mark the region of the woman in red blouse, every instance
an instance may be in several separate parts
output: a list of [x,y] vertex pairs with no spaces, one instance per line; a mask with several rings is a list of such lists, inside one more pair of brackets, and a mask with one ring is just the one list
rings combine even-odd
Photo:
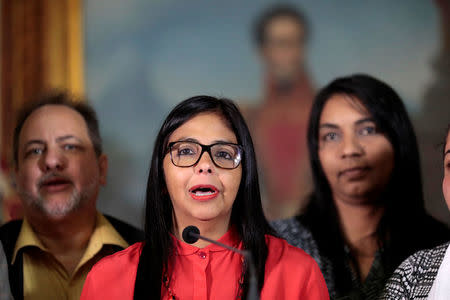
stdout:
[[164,122],[155,142],[147,186],[145,227],[146,240],[102,260],[93,267],[86,280],[81,299],[245,299],[249,288],[249,276],[248,263],[239,254],[200,240],[191,245],[183,242],[182,233],[184,228],[190,225],[198,227],[202,235],[251,253],[255,265],[258,288],[261,299],[329,299],[325,282],[315,261],[303,251],[287,244],[284,240],[275,237],[263,214],[261,203],[254,149],[248,129],[238,109],[231,101],[207,96],[197,96],[184,101],[174,108]]

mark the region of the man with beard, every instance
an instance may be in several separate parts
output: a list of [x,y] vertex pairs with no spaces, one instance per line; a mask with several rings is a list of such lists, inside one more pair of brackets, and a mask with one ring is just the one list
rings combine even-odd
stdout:
[[3,244],[8,261],[11,290],[15,299],[79,299],[86,276],[93,265],[103,257],[125,248],[143,238],[142,232],[131,226],[111,217],[100,214],[95,208],[100,186],[105,185],[108,163],[106,155],[102,151],[102,146],[98,123],[95,111],[83,101],[78,101],[63,93],[55,93],[33,103],[21,112],[14,133],[13,150],[17,187],[24,209],[24,220],[9,222],[0,228],[0,239]]

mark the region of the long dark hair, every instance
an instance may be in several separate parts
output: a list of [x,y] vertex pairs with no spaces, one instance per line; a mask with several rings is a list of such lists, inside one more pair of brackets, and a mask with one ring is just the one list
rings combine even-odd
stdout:
[[[183,124],[200,113],[207,112],[217,113],[225,120],[236,136],[238,142],[244,149],[242,161],[242,177],[239,189],[232,210],[230,223],[235,226],[242,240],[243,247],[252,253],[257,271],[259,290],[264,285],[265,264],[268,252],[265,242],[265,234],[272,234],[272,230],[265,218],[262,209],[254,148],[248,128],[241,114],[232,101],[208,96],[196,96],[183,101],[172,110],[165,120],[159,132],[155,142],[147,185],[145,226],[146,240],[140,258],[135,286],[134,299],[146,299],[150,296],[160,295],[163,273],[172,257],[174,246],[169,234],[172,230],[173,224],[172,220],[173,206],[167,190],[163,172],[163,160],[167,152],[168,140],[172,133]],[[244,284],[244,296],[248,288],[248,277],[246,272]]]
[[360,74],[336,79],[322,89],[317,95],[311,111],[308,132],[308,145],[314,185],[314,190],[311,201],[301,219],[311,230],[318,244],[321,254],[329,258],[333,265],[334,277],[337,295],[341,295],[349,292],[351,285],[351,272],[346,264],[345,244],[343,235],[341,231],[336,207],[332,198],[332,192],[323,170],[318,154],[319,134],[319,120],[324,107],[327,102],[333,95],[343,94],[361,102],[371,115],[380,131],[385,135],[393,147],[395,156],[394,169],[389,182],[379,199],[385,208],[385,212],[378,226],[377,235],[380,246],[384,249],[382,259],[385,270],[388,274],[404,259],[413,252],[424,246],[423,241],[413,235],[420,235],[416,225],[426,218],[423,197],[420,167],[419,153],[415,134],[403,102],[395,91],[385,83],[370,76]]

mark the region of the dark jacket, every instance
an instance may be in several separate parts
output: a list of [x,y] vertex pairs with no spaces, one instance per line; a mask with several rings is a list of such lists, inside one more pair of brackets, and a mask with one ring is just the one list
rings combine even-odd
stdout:
[[[20,232],[22,224],[22,220],[16,220],[7,223],[0,227],[0,240],[3,245],[4,251],[7,259],[8,265],[9,279],[12,293],[15,300],[23,299],[23,255],[22,251],[18,251],[14,264],[11,264],[16,242]],[[144,232],[132,226],[113,217],[105,215],[107,219],[115,229],[129,245],[131,245],[137,242],[144,240]],[[114,251],[119,251],[123,249],[118,246],[111,246],[118,248]]]

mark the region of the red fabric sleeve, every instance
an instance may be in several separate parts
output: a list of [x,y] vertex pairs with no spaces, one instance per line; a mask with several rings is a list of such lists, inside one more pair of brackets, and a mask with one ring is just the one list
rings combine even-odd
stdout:
[[269,254],[266,263],[266,270],[264,287],[261,293],[261,299],[292,299],[329,300],[328,290],[325,281],[317,264],[313,258],[300,249],[290,245],[284,240],[267,235],[267,242],[269,249]]
[[137,243],[124,250],[104,258],[93,266],[86,279],[80,299],[85,300],[110,299],[108,300],[121,299],[133,299],[134,287],[139,260],[142,247],[142,243]]
[[311,270],[305,289],[304,295],[304,299],[310,299],[329,300],[329,295],[328,290],[324,279],[322,274],[315,260],[311,265],[310,272]]
[[91,277],[91,273],[89,273],[85,281],[80,299],[81,300],[93,299],[97,299],[101,293],[96,292],[96,288],[95,279],[96,275],[92,276]]

